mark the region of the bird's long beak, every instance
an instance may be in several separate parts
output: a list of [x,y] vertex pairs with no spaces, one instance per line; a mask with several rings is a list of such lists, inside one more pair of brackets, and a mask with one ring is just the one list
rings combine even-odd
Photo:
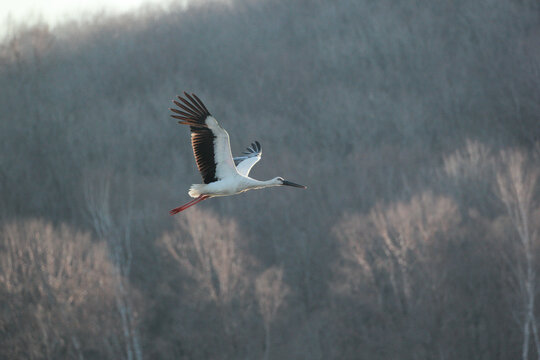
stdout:
[[289,181],[283,180],[283,184],[282,185],[290,186],[295,187],[306,189],[307,188],[306,186],[297,184]]

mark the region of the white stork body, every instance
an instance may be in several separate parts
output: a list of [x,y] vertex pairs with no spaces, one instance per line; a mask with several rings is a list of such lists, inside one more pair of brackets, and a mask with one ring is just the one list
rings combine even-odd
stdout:
[[239,174],[228,178],[207,184],[193,184],[189,191],[189,195],[194,198],[196,198],[202,195],[211,195],[212,197],[221,196],[226,196],[238,194],[250,190],[282,185],[273,179],[266,181],[259,181]]
[[193,184],[189,191],[189,195],[196,199],[170,211],[171,216],[199,202],[212,197],[233,195],[253,189],[285,185],[303,188],[307,187],[284,180],[279,177],[266,181],[261,181],[253,179],[248,176],[251,169],[261,158],[262,150],[257,140],[247,150],[244,156],[233,158],[230,148],[229,135],[211,115],[200,99],[194,94],[184,93],[189,101],[179,96],[178,98],[183,104],[175,100],[172,101],[183,110],[171,108],[174,113],[172,117],[180,119],[179,123],[189,125],[191,129],[191,140],[197,166],[203,178],[203,184]]

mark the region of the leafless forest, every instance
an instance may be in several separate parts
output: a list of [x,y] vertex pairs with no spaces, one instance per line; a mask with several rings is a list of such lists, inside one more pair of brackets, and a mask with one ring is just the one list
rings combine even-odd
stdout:
[[[233,0],[228,3],[196,3],[185,9],[175,5],[166,11],[147,7],[132,15],[91,17],[52,29],[44,25],[14,26],[0,45],[0,359],[441,359],[540,359],[540,129],[540,4],[531,0],[430,1],[360,0],[326,1]],[[189,130],[168,117],[171,98],[185,90],[197,93],[230,134],[233,153],[238,154],[253,140],[262,142],[263,159],[251,174],[260,180],[280,176],[309,186],[308,190],[277,188],[207,201],[172,218],[167,211],[187,201],[187,188],[200,181],[189,143]]]

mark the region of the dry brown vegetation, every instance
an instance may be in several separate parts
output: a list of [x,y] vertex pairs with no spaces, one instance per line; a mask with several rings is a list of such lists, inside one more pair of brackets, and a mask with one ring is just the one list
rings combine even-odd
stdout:
[[[128,16],[93,18],[51,29],[44,25],[13,28],[0,47],[0,358],[57,359],[450,359],[534,359],[540,356],[538,293],[540,277],[540,8],[537,2],[512,0],[435,2],[431,1],[321,1],[235,0],[228,3],[198,3],[184,10],[173,6],[167,11],[144,9]],[[283,177],[309,186],[309,190],[271,189],[207,201],[172,218],[167,211],[185,201],[190,184],[199,182],[187,132],[167,116],[171,98],[185,89],[197,93],[230,134],[234,154],[256,139],[264,146],[263,161],[252,170],[255,178]]]

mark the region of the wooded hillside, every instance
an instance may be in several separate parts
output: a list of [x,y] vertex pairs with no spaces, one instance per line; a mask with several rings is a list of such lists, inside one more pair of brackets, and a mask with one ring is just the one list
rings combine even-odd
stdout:
[[[0,46],[0,358],[10,359],[472,359],[536,359],[540,352],[537,299],[540,276],[540,4],[528,0],[428,1],[359,0],[325,1],[232,0],[227,3],[197,2],[186,9],[174,5],[168,11],[146,8],[129,15],[92,17],[51,29],[45,25],[15,26]],[[279,176],[308,186],[307,190],[276,188],[209,200],[171,218],[167,211],[187,201],[189,185],[200,182],[190,145],[188,129],[169,117],[170,100],[185,90],[197,94],[230,135],[233,154],[239,154],[255,139],[263,145],[263,157],[250,174],[259,180]]]

